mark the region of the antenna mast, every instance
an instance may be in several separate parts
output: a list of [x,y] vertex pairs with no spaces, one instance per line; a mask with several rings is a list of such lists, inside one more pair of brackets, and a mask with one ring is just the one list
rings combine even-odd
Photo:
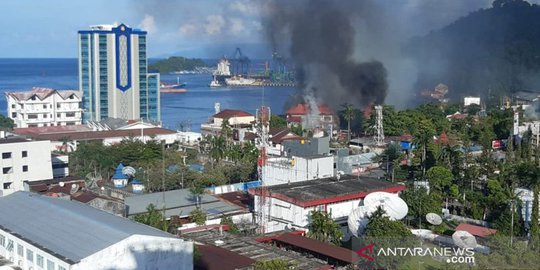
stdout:
[[384,145],[384,138],[383,119],[383,114],[382,112],[383,108],[381,105],[377,105],[376,107],[375,105],[376,115],[376,127],[375,125],[376,130],[376,134],[374,139],[377,146],[381,146]]
[[257,220],[259,233],[264,234],[266,230],[270,215],[269,210],[269,204],[267,199],[268,191],[263,175],[264,173],[264,167],[267,161],[267,155],[266,151],[269,144],[268,140],[270,113],[270,108],[265,106],[261,106],[257,112],[257,134],[259,138],[258,145],[259,150],[258,167],[258,177],[261,184],[260,188],[261,192],[258,200],[259,210],[257,213]]

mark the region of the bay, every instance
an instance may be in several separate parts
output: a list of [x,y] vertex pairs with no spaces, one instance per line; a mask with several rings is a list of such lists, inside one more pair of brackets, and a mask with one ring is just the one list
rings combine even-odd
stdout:
[[[210,88],[208,85],[211,80],[211,75],[206,74],[188,75],[162,74],[161,81],[168,84],[174,83],[178,80],[187,84],[187,93],[161,93],[161,116],[164,127],[172,129],[189,128],[194,131],[199,131],[202,123],[206,122],[214,113],[214,104],[218,101],[221,105],[221,109],[234,109],[243,110],[255,114],[257,108],[263,105],[270,106],[273,114],[284,114],[284,104],[295,91],[293,87],[266,87]],[[0,58],[0,113],[5,115],[7,111],[7,106],[5,98],[5,92],[14,91],[29,90],[33,87],[47,87],[57,89],[78,89],[78,76],[77,59],[69,58],[52,58],[48,59],[44,58],[35,59],[29,58]]]

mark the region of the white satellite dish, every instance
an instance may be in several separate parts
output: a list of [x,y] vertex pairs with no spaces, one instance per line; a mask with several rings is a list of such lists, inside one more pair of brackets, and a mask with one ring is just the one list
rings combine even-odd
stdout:
[[135,175],[136,171],[133,167],[129,166],[127,166],[122,169],[122,174],[127,175],[133,177]]
[[79,189],[79,185],[75,183],[74,182],[71,186],[71,188],[70,193],[72,194],[78,191]]
[[442,220],[441,216],[435,213],[429,213],[427,214],[426,215],[426,219],[428,222],[429,223],[433,225],[438,225],[442,224]]
[[59,182],[59,186],[62,187],[64,187],[65,183],[63,182]]
[[351,234],[357,237],[360,237],[363,233],[369,221],[368,216],[372,212],[374,211],[368,207],[364,206],[360,206],[352,211],[348,218],[348,222],[347,220],[349,230]]
[[386,213],[388,217],[392,220],[401,220],[407,215],[408,211],[408,207],[405,201],[396,194],[385,192],[374,192],[367,195],[364,200],[364,206],[367,206],[371,209],[376,209],[380,206]]
[[477,246],[477,242],[475,237],[473,235],[466,231],[456,231],[452,236],[453,241],[456,246],[463,248],[474,248]]

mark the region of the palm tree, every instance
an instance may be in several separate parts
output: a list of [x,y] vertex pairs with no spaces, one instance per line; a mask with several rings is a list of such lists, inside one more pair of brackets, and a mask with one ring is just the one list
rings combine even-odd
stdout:
[[515,191],[515,187],[513,185],[508,189],[506,191],[506,195],[508,198],[510,202],[511,219],[510,236],[510,244],[511,248],[513,245],[514,225],[514,214],[516,209],[515,205],[517,201],[518,202],[522,192],[521,191],[516,193]]
[[355,114],[354,107],[350,104],[344,104],[341,106],[345,109],[342,112],[343,117],[347,120],[348,124],[348,142],[350,142],[351,138],[351,122],[354,118],[354,112]]
[[215,136],[210,139],[210,153],[209,153],[212,159],[218,164],[220,160],[224,158],[226,151],[226,142],[223,136]]

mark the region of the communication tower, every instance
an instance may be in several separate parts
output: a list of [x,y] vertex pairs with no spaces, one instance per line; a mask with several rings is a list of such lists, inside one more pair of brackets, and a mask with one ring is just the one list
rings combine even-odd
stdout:
[[269,128],[270,112],[270,108],[266,106],[261,106],[257,111],[257,134],[259,139],[258,144],[259,152],[259,156],[257,165],[258,171],[258,177],[261,184],[260,191],[260,195],[258,200],[259,210],[257,213],[257,221],[258,225],[259,233],[264,234],[266,231],[267,225],[269,221],[270,212],[269,205],[267,197],[268,193],[268,190],[263,176],[264,172],[264,167],[267,162],[267,153],[266,151],[269,144]]
[[383,108],[381,105],[377,105],[376,107],[375,105],[376,115],[376,123],[375,128],[376,132],[375,137],[374,139],[377,146],[381,146],[384,145],[384,138],[383,119],[383,114],[382,112]]

